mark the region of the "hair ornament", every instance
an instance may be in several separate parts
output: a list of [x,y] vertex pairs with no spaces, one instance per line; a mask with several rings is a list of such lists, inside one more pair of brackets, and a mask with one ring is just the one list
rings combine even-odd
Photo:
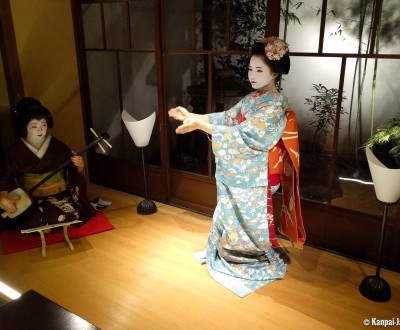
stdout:
[[265,54],[269,60],[273,61],[277,61],[281,59],[288,51],[289,50],[288,46],[289,46],[286,42],[276,37],[270,37],[263,40],[262,41],[262,42],[265,46]]

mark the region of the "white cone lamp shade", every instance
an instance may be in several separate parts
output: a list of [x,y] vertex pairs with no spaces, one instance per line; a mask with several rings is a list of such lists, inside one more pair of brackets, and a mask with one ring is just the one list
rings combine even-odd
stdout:
[[378,159],[373,153],[370,148],[366,147],[366,154],[372,178],[374,185],[375,192],[378,200],[385,203],[395,203],[399,200],[400,196],[400,169],[392,169],[388,168],[378,160]]
[[125,110],[122,111],[121,117],[132,139],[137,147],[144,147],[148,145],[150,140],[155,121],[156,117],[156,113],[154,112],[149,116],[142,120],[137,120],[133,117]]

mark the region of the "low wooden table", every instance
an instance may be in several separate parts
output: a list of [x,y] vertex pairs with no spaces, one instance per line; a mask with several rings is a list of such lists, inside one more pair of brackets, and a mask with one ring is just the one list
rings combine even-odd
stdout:
[[0,307],[0,329],[15,330],[37,329],[44,330],[83,330],[100,329],[73,313],[67,310],[33,290],[29,290],[23,294],[17,299],[11,301]]
[[72,251],[73,249],[74,251],[74,247],[68,236],[68,227],[73,224],[79,223],[83,222],[80,220],[73,220],[75,221],[57,224],[49,225],[22,230],[21,229],[21,233],[32,233],[37,232],[40,234],[42,247],[42,256],[45,257],[46,255],[46,247],[45,232],[46,230],[61,227],[63,227],[64,237],[66,242]]

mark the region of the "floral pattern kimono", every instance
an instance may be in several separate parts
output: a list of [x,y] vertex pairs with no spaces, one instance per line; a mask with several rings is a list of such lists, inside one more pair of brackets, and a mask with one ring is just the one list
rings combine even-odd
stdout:
[[[289,107],[289,103],[285,96],[278,93],[258,90],[248,95],[227,112],[208,114],[209,123],[213,124],[212,135],[212,149],[215,156],[216,168],[217,195],[218,199],[207,244],[206,255],[206,262],[210,275],[216,280],[239,296],[243,297],[276,279],[282,279],[286,271],[286,265],[273,249],[270,242],[267,217],[268,159],[269,150],[278,142],[281,137],[286,124],[285,110]],[[246,120],[238,124],[238,115],[244,116]]]
[[[71,163],[51,178],[31,193],[32,206],[19,216],[6,221],[15,222],[13,227],[18,227],[24,229],[33,228],[73,221],[80,220],[84,223],[97,213],[86,198],[86,186],[85,177],[79,174],[75,165]],[[48,136],[44,144],[40,150],[36,150],[20,138],[11,146],[6,155],[6,164],[4,172],[0,177],[0,191],[10,191],[18,187],[22,188],[27,191],[49,174],[56,170],[72,156],[71,149],[53,136]]]

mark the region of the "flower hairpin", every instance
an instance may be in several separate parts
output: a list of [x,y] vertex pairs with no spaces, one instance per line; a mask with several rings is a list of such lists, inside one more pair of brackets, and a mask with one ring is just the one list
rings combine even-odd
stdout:
[[268,59],[272,61],[276,61],[281,59],[286,53],[288,50],[288,44],[284,41],[276,37],[271,37],[267,38],[262,41],[265,46],[265,53]]

